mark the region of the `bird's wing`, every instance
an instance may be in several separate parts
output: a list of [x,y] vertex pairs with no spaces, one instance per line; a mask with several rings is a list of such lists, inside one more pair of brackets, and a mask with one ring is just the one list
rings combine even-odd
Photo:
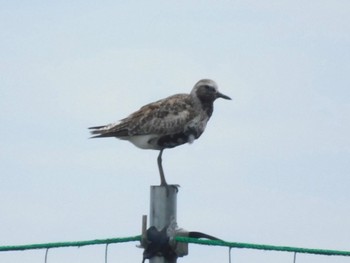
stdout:
[[91,127],[91,133],[96,136],[92,137],[119,137],[119,138],[137,135],[154,134],[168,134],[177,133],[183,131],[185,125],[194,118],[194,111],[192,102],[189,94],[178,94],[146,105],[142,107],[137,111],[133,113],[126,118],[122,119],[119,123],[114,123],[103,126]]
[[120,126],[128,129],[130,135],[157,134],[169,134],[182,131],[184,127],[194,116],[193,106],[188,94],[178,94],[146,105],[141,108],[140,109],[121,121]]

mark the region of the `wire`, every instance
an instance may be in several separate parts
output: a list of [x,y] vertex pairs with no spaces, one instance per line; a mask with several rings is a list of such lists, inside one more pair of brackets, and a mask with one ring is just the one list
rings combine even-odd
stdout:
[[105,263],[108,263],[108,244],[109,246],[108,242],[105,247]]
[[312,254],[325,255],[332,256],[330,255],[339,256],[350,256],[350,251],[341,251],[335,250],[317,249],[303,248],[283,246],[266,245],[260,244],[239,243],[237,242],[228,242],[220,240],[215,240],[199,239],[193,238],[176,236],[175,240],[179,242],[205,245],[220,246],[236,248],[253,249],[262,250],[279,251]]
[[136,236],[120,238],[100,239],[84,241],[62,242],[51,243],[35,244],[24,245],[12,246],[0,246],[0,252],[3,251],[20,251],[24,250],[45,249],[53,248],[68,247],[78,247],[92,245],[110,244],[113,243],[122,243],[134,241],[140,241],[141,239],[141,235],[137,235],[139,236]]
[[[350,256],[350,251],[329,250],[325,249],[316,249],[281,246],[243,243],[222,241],[223,240],[213,240],[193,238],[177,236],[174,238],[177,242],[197,244],[205,245],[218,246],[233,248],[265,250],[273,251],[294,252],[294,263],[295,263],[297,253],[313,254],[333,256]],[[100,239],[84,241],[64,242],[49,243],[39,244],[35,244],[12,246],[0,246],[0,252],[5,251],[18,251],[27,250],[42,249],[46,249],[45,259],[45,263],[47,263],[47,258],[48,250],[52,248],[69,247],[78,247],[90,245],[96,245],[118,243],[122,243],[134,241],[141,241],[141,235],[136,236],[126,237],[120,238]],[[105,258],[107,258],[107,247],[106,245]]]
[[49,248],[47,248],[45,254],[45,261],[43,262],[47,263],[48,254]]

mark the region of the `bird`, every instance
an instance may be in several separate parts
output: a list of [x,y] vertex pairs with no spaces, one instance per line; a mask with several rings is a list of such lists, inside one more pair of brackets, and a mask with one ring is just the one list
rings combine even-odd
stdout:
[[160,186],[168,186],[162,165],[162,155],[164,150],[172,148],[188,143],[190,144],[201,136],[205,129],[208,121],[212,115],[214,101],[219,98],[231,100],[230,97],[219,92],[217,83],[210,79],[200,79],[194,86],[189,94],[182,93],[173,95],[165,98],[145,105],[125,118],[122,119],[118,122],[100,126],[95,126],[89,128],[93,138],[114,137],[123,140],[129,141],[137,147],[143,149],[160,150],[157,161],[160,177]]

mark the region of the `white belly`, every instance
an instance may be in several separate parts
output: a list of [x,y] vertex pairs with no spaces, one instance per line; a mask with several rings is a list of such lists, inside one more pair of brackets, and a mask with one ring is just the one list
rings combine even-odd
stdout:
[[154,134],[149,134],[151,135],[142,135],[132,136],[128,138],[127,139],[137,147],[143,149],[149,149],[160,150],[160,149],[156,144],[156,143],[158,136]]

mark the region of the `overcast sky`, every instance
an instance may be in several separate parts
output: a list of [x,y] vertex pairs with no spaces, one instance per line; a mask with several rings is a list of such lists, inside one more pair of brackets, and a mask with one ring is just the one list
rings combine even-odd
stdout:
[[[232,101],[216,100],[213,115],[200,139],[193,143],[165,151],[162,156],[167,182],[181,185],[178,197],[178,225],[183,228],[205,232],[228,241],[343,250],[350,250],[350,102],[350,2],[346,0],[325,1],[321,0],[295,1],[136,1],[0,1],[0,170],[0,245],[9,245],[84,240],[140,235],[142,214],[149,214],[149,186],[159,184],[159,176],[156,163],[157,151],[141,150],[127,142],[111,139],[89,140],[88,127],[118,121],[147,103],[178,93],[188,93],[200,78],[211,78],[217,82],[221,92],[231,97]],[[66,248],[49,250],[48,263],[104,262],[104,246],[90,246],[81,248]],[[233,262],[274,263],[292,262],[294,254],[233,249]],[[190,245],[190,254],[177,262],[228,262],[228,250],[224,248]],[[109,262],[141,263],[142,251],[134,242],[109,246]],[[0,263],[44,262],[45,250],[22,252],[0,253]],[[335,263],[350,262],[350,258],[298,255],[297,263]]]

